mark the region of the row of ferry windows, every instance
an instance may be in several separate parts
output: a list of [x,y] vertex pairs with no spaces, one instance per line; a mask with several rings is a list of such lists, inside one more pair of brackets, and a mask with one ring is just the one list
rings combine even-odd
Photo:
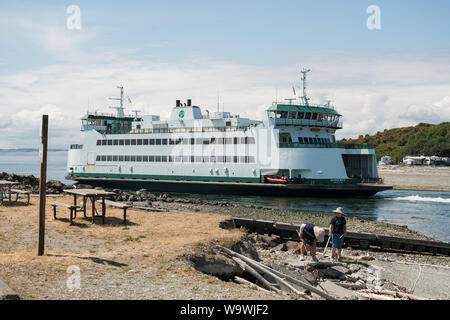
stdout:
[[128,155],[97,155],[96,161],[134,162],[170,162],[205,163],[248,163],[255,163],[255,156],[177,156],[155,155],[138,155],[134,156]]
[[118,146],[139,145],[171,145],[186,144],[184,145],[193,144],[255,144],[255,137],[245,137],[223,138],[217,138],[213,137],[211,138],[189,138],[167,139],[119,139],[97,140],[97,145],[100,146]]
[[330,140],[325,138],[307,137],[298,137],[298,142],[301,144],[327,144],[332,142]]
[[335,120],[338,116],[336,115],[320,113],[305,112],[283,111],[279,111],[275,114],[277,118],[286,119],[298,119],[315,120],[322,121],[324,120],[331,121]]

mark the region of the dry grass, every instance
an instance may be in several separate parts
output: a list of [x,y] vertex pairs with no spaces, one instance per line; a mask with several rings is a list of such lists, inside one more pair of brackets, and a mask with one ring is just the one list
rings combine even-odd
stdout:
[[[47,204],[46,222],[46,256],[37,257],[38,217],[38,199],[32,197],[31,206],[0,206],[0,277],[25,298],[147,298],[214,298],[211,292],[197,291],[199,282],[219,290],[226,285],[228,291],[236,290],[237,297],[231,294],[230,298],[259,298],[249,288],[246,296],[246,289],[233,283],[223,283],[219,280],[199,273],[177,258],[184,254],[191,253],[214,242],[227,246],[241,239],[243,233],[239,230],[224,230],[219,227],[219,223],[227,218],[222,215],[193,213],[151,212],[129,210],[127,215],[129,221],[127,226],[122,225],[122,209],[107,207],[106,224],[102,226],[100,217],[93,225],[89,216],[90,210],[88,205],[88,219],[79,212],[74,226],[70,226],[68,219],[69,213],[67,208],[57,208],[58,220],[53,220],[53,208]],[[65,283],[67,276],[66,270],[69,265],[78,265],[83,273],[83,297],[66,292]],[[150,294],[142,288],[142,294],[133,297],[133,292],[141,290],[131,283],[138,278],[140,272],[145,273],[140,281],[147,282],[147,286],[162,286],[159,290],[161,295]],[[101,279],[105,282],[117,283],[119,287],[125,288],[121,294],[109,283],[108,288],[104,288],[105,283],[97,283],[91,279]],[[170,285],[171,281],[183,282],[182,286],[189,291],[183,293]],[[59,197],[57,202],[71,203],[72,197]],[[131,287],[127,289],[125,282],[129,281]],[[47,203],[51,202],[55,198],[48,198]]]

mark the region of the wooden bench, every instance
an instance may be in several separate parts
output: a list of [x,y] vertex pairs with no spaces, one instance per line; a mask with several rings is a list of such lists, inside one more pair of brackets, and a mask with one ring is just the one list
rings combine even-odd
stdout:
[[53,202],[49,204],[53,206],[54,219],[57,219],[56,214],[56,208],[59,207],[64,207],[69,209],[70,211],[70,224],[73,225],[73,219],[77,218],[76,217],[76,210],[81,207],[69,204],[54,202]]
[[[120,202],[117,202],[109,200],[105,200],[105,204],[110,206],[118,208],[123,209],[123,224],[126,224],[126,219],[127,209],[131,207],[132,207],[132,205]],[[102,203],[102,200],[98,200],[99,203]]]
[[16,189],[11,189],[10,192],[10,203],[11,201],[11,196],[12,194],[16,194],[16,198],[15,202],[17,202],[19,198],[19,195],[27,195],[27,204],[30,204],[30,199],[31,191],[22,190]]

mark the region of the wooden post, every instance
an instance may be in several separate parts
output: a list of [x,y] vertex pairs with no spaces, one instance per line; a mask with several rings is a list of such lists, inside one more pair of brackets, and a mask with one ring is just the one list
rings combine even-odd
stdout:
[[39,232],[38,255],[40,256],[44,255],[45,226],[45,217],[46,195],[46,182],[47,160],[47,153],[48,131],[48,115],[43,115],[42,120],[41,142],[40,151],[40,190],[39,213]]

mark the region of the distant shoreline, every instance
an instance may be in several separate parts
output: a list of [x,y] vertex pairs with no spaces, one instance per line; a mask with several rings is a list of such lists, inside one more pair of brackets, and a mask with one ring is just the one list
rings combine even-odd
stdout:
[[[16,149],[0,149],[0,152],[39,152],[39,149],[37,148],[20,148]],[[67,149],[49,149],[46,151],[50,152],[67,151]]]

